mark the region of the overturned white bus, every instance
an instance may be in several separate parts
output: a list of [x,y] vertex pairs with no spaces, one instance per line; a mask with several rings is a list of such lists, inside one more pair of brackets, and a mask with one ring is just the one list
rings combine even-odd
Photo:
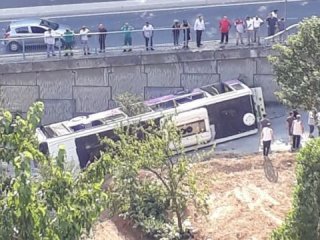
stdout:
[[106,137],[113,139],[115,138],[114,130],[121,125],[128,125],[139,122],[145,122],[153,119],[156,123],[161,124],[161,120],[168,116],[172,117],[175,123],[182,133],[182,144],[184,148],[204,147],[257,133],[258,127],[256,114],[252,90],[238,80],[232,80],[221,83],[210,85],[195,89],[188,93],[185,92],[173,95],[169,95],[158,98],[145,101],[146,112],[142,114],[130,117],[125,114],[120,108],[113,109],[86,116],[77,117],[70,120],[43,126],[37,129],[37,134],[40,144],[41,151],[56,157],[60,144],[65,146],[68,162],[76,167],[85,168],[88,162],[92,161],[101,148],[99,138]]

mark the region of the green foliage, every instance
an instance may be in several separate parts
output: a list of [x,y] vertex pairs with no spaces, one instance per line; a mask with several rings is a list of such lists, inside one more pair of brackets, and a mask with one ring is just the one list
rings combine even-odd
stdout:
[[269,57],[270,62],[272,63],[280,90],[276,93],[279,99],[285,104],[294,108],[301,107],[307,109],[311,109],[320,105],[320,17],[310,17],[312,18],[306,19],[299,24],[298,33],[289,37],[286,45],[275,45],[274,49],[278,52],[277,56]]
[[125,93],[118,95],[115,100],[119,104],[123,111],[124,112],[129,116],[132,116],[142,114],[146,112],[147,112],[147,107],[143,104],[143,100],[140,96],[126,92]]
[[[144,230],[148,235],[158,239],[180,239],[185,231],[183,224],[184,212],[188,203],[193,200],[196,203],[205,203],[206,195],[201,195],[196,187],[195,177],[192,173],[190,162],[190,158],[185,155],[181,146],[181,138],[180,133],[172,122],[168,120],[160,130],[153,122],[143,123],[144,127],[140,126],[134,127],[126,127],[116,132],[121,140],[114,142],[109,139],[104,140],[108,148],[102,157],[102,161],[108,164],[108,173],[112,178],[112,184],[109,186],[108,195],[110,197],[109,208],[114,210],[114,214],[120,214],[134,220],[135,224]],[[195,204],[200,207],[204,207],[204,204],[200,205]],[[200,196],[202,201],[198,201]]]
[[[35,130],[40,121],[44,107],[42,103],[35,103],[29,110],[25,119],[19,116],[12,116],[10,112],[4,110],[0,111],[0,148],[1,180],[0,185],[1,189],[0,202],[0,239],[38,240],[74,240],[90,230],[93,223],[100,213],[105,204],[106,196],[101,190],[104,177],[104,173],[98,169],[97,164],[92,164],[86,172],[74,176],[64,168],[65,151],[61,148],[56,159],[50,159],[42,154],[38,149],[38,143],[35,137]],[[31,167],[37,164],[37,168]],[[13,171],[8,171],[11,167]]]
[[320,239],[320,139],[318,138],[311,141],[298,154],[296,170],[297,183],[295,187],[293,198],[293,208],[287,217],[283,225],[274,231],[272,235],[272,239],[277,240],[291,240]]

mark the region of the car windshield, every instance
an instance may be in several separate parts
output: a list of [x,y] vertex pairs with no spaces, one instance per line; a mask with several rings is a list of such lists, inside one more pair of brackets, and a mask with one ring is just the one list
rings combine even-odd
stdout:
[[44,20],[42,19],[40,23],[41,26],[45,26],[50,28],[54,30],[57,30],[59,28],[59,24],[46,20]]

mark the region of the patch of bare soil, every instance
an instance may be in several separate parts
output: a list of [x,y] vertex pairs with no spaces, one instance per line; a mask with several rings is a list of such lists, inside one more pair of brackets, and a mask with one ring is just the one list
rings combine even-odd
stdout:
[[[264,161],[261,155],[249,155],[245,156],[225,155],[217,156],[209,161],[203,162],[195,166],[195,170],[200,178],[201,182],[199,187],[205,187],[210,191],[209,200],[209,214],[205,216],[200,215],[190,208],[189,213],[193,227],[196,229],[195,239],[200,240],[218,239],[221,240],[255,240],[268,239],[272,230],[281,224],[285,217],[291,206],[292,192],[295,181],[294,169],[295,163],[295,155],[290,153],[273,153],[270,157],[273,166],[273,170],[278,173],[277,182],[271,182],[266,178],[265,174],[270,174],[270,169],[266,172]],[[131,227],[132,225],[118,218],[110,220],[103,220],[95,228],[94,240],[139,240],[143,239],[141,233]]]

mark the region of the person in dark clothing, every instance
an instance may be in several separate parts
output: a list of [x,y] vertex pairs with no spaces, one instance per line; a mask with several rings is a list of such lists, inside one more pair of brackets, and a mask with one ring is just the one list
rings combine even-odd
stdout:
[[173,23],[172,28],[173,38],[174,46],[178,46],[179,44],[180,29],[180,25],[179,20],[175,19],[177,20],[174,20],[174,25]]
[[266,19],[268,30],[268,36],[272,36],[274,35],[276,31],[276,27],[278,22],[278,19],[272,14],[271,13],[267,19]]
[[105,50],[106,44],[105,46],[106,37],[107,29],[105,28],[103,24],[99,24],[98,28],[99,36],[99,45],[100,49],[99,52],[102,53],[100,52],[105,52]]
[[191,33],[190,29],[191,27],[187,20],[183,20],[182,29],[183,27],[184,43],[183,48],[186,49],[190,48],[189,47],[188,44],[191,39],[191,34],[189,33]]
[[292,144],[293,137],[292,130],[292,124],[294,119],[295,119],[293,115],[293,114],[292,110],[290,113],[289,111],[289,115],[286,120],[287,124],[288,133],[289,139],[289,144]]

